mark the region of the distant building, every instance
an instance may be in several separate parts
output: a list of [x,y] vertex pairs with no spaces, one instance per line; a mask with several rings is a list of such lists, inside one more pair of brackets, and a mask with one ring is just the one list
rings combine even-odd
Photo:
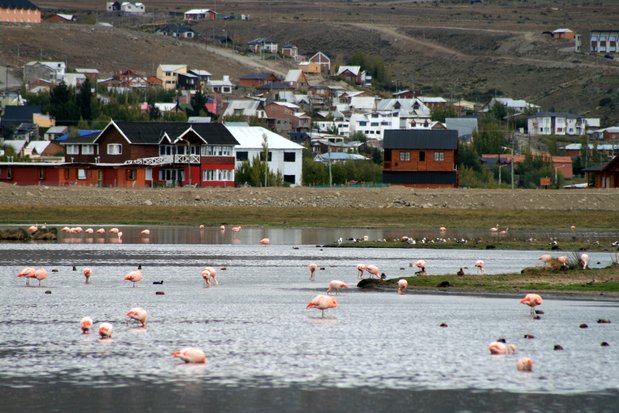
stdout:
[[0,0],[0,23],[17,23],[22,24],[41,23],[41,10],[31,2],[27,0]]
[[278,51],[278,43],[272,39],[266,38],[257,38],[247,43],[249,49],[253,52],[257,54],[262,53],[269,53],[276,54]]
[[584,117],[568,113],[543,112],[539,112],[528,118],[528,132],[530,136],[547,135],[559,135],[580,136],[585,134],[587,127],[587,121]]
[[618,45],[619,37],[619,32],[618,28],[613,30],[592,30],[590,33],[590,48],[591,52],[596,53],[615,53],[619,51]]
[[217,19],[217,12],[210,9],[190,9],[184,13],[184,21],[192,21],[209,20],[213,21]]
[[157,78],[162,79],[162,85],[165,90],[172,90],[176,89],[178,80],[178,74],[187,73],[187,65],[179,64],[161,64],[157,67],[156,74]]
[[127,2],[129,1],[121,2],[116,1],[112,2],[106,2],[106,11],[111,13],[115,12],[121,14],[145,14],[145,7],[143,3],[139,2]]
[[68,14],[56,13],[45,18],[45,21],[51,23],[67,23],[74,22],[77,20],[75,16],[70,14]]
[[570,40],[574,39],[575,35],[573,31],[569,29],[565,28],[560,28],[553,31],[552,32],[552,37],[556,39],[565,39]]

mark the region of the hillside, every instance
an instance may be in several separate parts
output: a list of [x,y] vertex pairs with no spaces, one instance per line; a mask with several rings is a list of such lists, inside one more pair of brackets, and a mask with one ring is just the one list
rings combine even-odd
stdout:
[[[66,60],[70,66],[96,66],[105,71],[125,66],[152,72],[159,62],[183,63],[206,68],[217,76],[228,73],[235,77],[260,65],[284,72],[290,63],[279,60],[259,60],[237,55],[232,60],[229,48],[214,54],[217,49],[203,40],[191,42],[176,42],[151,34],[163,11],[181,12],[191,7],[210,7],[225,15],[249,14],[252,20],[204,22],[194,25],[194,29],[203,34],[226,34],[240,45],[256,37],[270,36],[282,43],[293,42],[304,55],[319,50],[330,52],[335,64],[343,64],[356,50],[383,57],[391,74],[392,85],[455,98],[479,96],[495,88],[507,96],[531,100],[547,110],[552,109],[602,117],[605,125],[619,123],[619,112],[614,109],[619,103],[619,59],[609,60],[600,55],[588,55],[589,30],[616,27],[619,8],[587,1],[503,1],[472,5],[453,2],[427,3],[395,1],[389,2],[319,1],[222,2],[211,4],[195,1],[174,1],[152,0],[146,7],[155,14],[143,19],[116,19],[114,29],[94,29],[89,25],[53,26],[49,24],[23,29],[0,26],[0,59],[13,65],[41,57]],[[103,13],[100,1],[88,0],[77,3],[60,0],[38,1],[41,7],[57,10],[74,10],[80,17],[80,21],[115,20]],[[583,35],[583,53],[574,53],[570,41],[551,39],[541,32],[567,27]]]

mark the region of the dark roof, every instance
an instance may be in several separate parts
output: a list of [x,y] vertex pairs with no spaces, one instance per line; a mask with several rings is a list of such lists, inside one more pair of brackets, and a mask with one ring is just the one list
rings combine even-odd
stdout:
[[273,43],[277,43],[275,41],[269,38],[257,38],[247,43],[250,45],[257,44]]
[[99,135],[100,131],[86,131],[90,133],[83,135],[81,133],[83,131],[80,131],[80,135],[75,137],[69,137],[63,140],[55,140],[55,142],[63,145],[82,144],[93,144],[96,139]]
[[420,150],[435,149],[456,150],[458,143],[458,132],[455,130],[385,130],[383,144],[384,149],[418,149]]
[[27,105],[21,106],[9,105],[4,107],[4,115],[2,118],[2,122],[10,123],[33,122],[33,114],[37,113],[41,113],[41,106],[35,105]]
[[618,162],[619,161],[619,157],[615,156],[610,160],[606,162],[605,162],[585,168],[582,169],[583,172],[599,172],[603,171],[609,167],[614,163]]
[[240,76],[239,80],[240,79],[247,80],[265,80],[271,77],[277,77],[274,73],[270,72],[260,72],[256,73],[251,73],[246,75]]
[[[101,131],[102,130],[80,130],[82,129],[78,130],[78,136],[73,139],[86,136],[91,135],[98,136]],[[65,141],[71,138],[71,135],[68,133],[54,139],[57,143],[61,143],[61,141]]]
[[227,130],[223,124],[215,123],[197,123],[175,122],[137,122],[119,121],[114,122],[132,144],[158,145],[166,133],[173,140],[178,137],[191,128],[209,144],[216,144],[237,145],[238,143],[231,133]]
[[192,28],[188,26],[175,24],[168,24],[157,30],[160,32],[175,33],[194,32]]
[[31,2],[27,0],[0,0],[0,8],[18,8],[33,9],[38,10],[39,8]]

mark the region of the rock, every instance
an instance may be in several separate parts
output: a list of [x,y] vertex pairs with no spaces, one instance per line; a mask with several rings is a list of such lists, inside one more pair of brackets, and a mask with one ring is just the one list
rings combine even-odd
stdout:
[[153,202],[149,199],[148,199],[144,201],[144,205],[151,206],[153,205]]

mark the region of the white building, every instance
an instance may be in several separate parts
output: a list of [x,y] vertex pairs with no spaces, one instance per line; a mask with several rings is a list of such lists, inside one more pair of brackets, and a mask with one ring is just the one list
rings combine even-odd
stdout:
[[302,152],[304,147],[262,127],[240,126],[225,125],[234,137],[240,144],[235,147],[236,159],[236,169],[245,161],[250,161],[255,158],[259,158],[264,150],[263,145],[265,138],[268,146],[268,166],[271,171],[279,171],[285,179],[283,180],[293,186],[298,186],[302,185]]
[[512,110],[516,113],[522,113],[528,109],[539,109],[541,106],[530,103],[525,100],[517,100],[509,98],[492,98],[489,103],[482,108],[482,112],[488,112],[493,108],[495,104],[500,104],[504,106],[508,109]]
[[586,118],[577,115],[566,113],[540,112],[528,118],[528,132],[531,136],[544,135],[562,135],[577,136],[584,135],[589,127],[595,127],[595,124],[599,125],[599,119],[591,119],[591,125],[589,125]]
[[209,79],[207,83],[207,88],[215,93],[228,94],[232,93],[234,86],[230,79],[229,75],[223,75],[222,80]]
[[232,116],[237,117],[241,116],[246,117],[254,117],[262,119],[267,117],[266,113],[264,109],[264,104],[261,100],[249,99],[242,100],[233,100],[229,101],[227,106],[222,116],[224,118]]

